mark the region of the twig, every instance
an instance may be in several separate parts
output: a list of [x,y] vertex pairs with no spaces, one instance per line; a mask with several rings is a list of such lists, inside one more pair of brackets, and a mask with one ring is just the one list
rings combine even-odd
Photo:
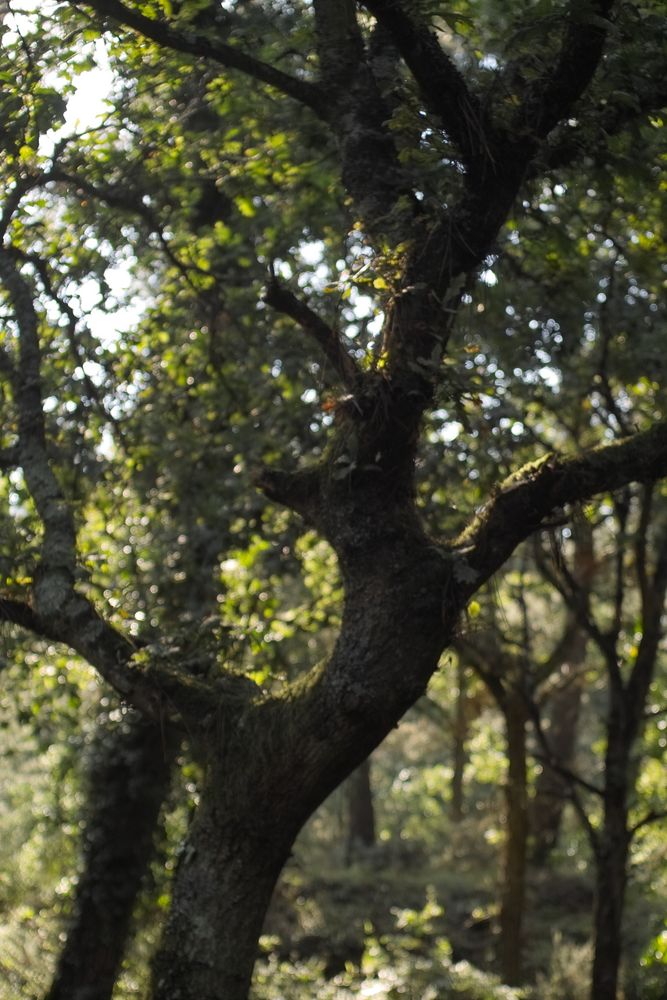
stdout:
[[358,391],[362,376],[361,371],[342,343],[339,334],[305,303],[280,283],[271,264],[269,271],[269,278],[263,297],[264,303],[293,319],[317,342],[343,384],[354,394]]
[[632,825],[628,831],[628,835],[630,839],[634,838],[637,832],[645,826],[663,819],[667,817],[667,810],[650,810],[643,818]]

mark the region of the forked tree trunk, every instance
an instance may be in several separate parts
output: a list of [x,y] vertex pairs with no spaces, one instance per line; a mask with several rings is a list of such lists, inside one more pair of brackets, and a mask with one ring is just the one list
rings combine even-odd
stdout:
[[111,731],[103,731],[93,752],[89,776],[89,816],[84,833],[83,870],[77,886],[74,915],[47,1000],[107,1000],[111,997],[125,949],[133,910],[154,849],[154,835],[160,809],[167,792],[177,743],[155,724],[146,722],[135,713],[131,713]]
[[526,732],[527,718],[526,705],[521,693],[509,687],[503,704],[507,730],[508,774],[506,793],[506,835],[505,858],[501,910],[500,962],[502,978],[511,986],[520,982],[522,958],[522,932],[525,903],[525,881],[527,857],[528,826]]
[[[171,912],[154,965],[152,1000],[246,1000],[262,924],[276,880],[302,825],[327,796],[362,762],[423,692],[454,621],[445,620],[440,594],[448,568],[426,538],[417,534],[395,544],[393,534],[388,545],[383,537],[372,547],[373,559],[361,574],[351,562],[344,567],[347,585],[342,631],[326,670],[315,670],[281,697],[264,699],[258,690],[255,703],[240,711],[223,699],[208,721],[194,718],[190,728],[201,727],[194,752],[204,766],[206,775],[197,811],[174,878]],[[380,714],[377,695],[381,685],[384,697]],[[371,512],[372,524],[386,524]],[[356,529],[356,522],[347,516],[344,523]]]

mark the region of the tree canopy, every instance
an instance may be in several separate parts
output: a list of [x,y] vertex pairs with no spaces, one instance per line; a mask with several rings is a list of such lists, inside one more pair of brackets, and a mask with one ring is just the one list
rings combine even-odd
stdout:
[[[148,776],[162,742],[169,767],[183,740],[201,773],[201,785],[154,967],[153,998],[246,998],[261,925],[276,879],[306,819],[423,695],[446,650],[480,609],[482,589],[528,538],[564,529],[565,557],[549,581],[602,645],[613,691],[636,707],[619,724],[619,756],[626,771],[655,673],[667,571],[662,478],[667,472],[663,377],[665,4],[551,0],[521,4],[329,0],[146,0],[37,3],[9,0],[2,4],[0,127],[0,497],[0,613],[8,643],[80,656],[139,717]],[[622,660],[622,567],[631,550],[621,544],[611,622],[597,621],[566,567],[580,507],[600,495],[634,546],[636,648],[645,640],[651,656]],[[93,120],[76,122],[74,108],[94,83],[105,91]],[[615,1000],[617,975],[604,968],[593,987],[596,1000]],[[614,821],[629,829],[625,797]],[[600,933],[618,932],[619,909]]]

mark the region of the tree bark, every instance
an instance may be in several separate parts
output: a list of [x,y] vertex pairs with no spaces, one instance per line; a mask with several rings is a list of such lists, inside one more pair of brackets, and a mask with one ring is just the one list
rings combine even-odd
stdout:
[[522,958],[522,929],[525,905],[525,881],[528,833],[526,732],[527,720],[526,704],[521,692],[508,686],[503,708],[506,722],[508,762],[508,777],[506,791],[506,839],[504,873],[501,907],[500,965],[503,979],[510,985],[515,985],[520,981]]
[[612,805],[608,803],[603,834],[599,848],[597,861],[594,927],[595,944],[591,996],[591,1000],[617,1000],[619,970],[622,948],[622,920],[626,882],[626,871],[629,849],[626,810],[620,800]]
[[[201,717],[194,751],[207,771],[199,805],[174,880],[171,913],[154,966],[153,1000],[246,1000],[262,922],[276,881],[297,834],[311,813],[371,752],[423,692],[454,620],[445,622],[441,597],[447,563],[424,535],[395,536],[385,500],[382,520],[368,502],[354,518],[336,508],[331,514],[341,518],[342,564],[347,586],[342,629],[327,669],[315,670],[286,689],[285,696],[266,699],[257,688],[256,702],[242,711],[222,701],[205,734]],[[367,514],[373,527],[374,540],[362,553],[353,536]],[[378,710],[378,684],[386,691],[381,714]]]
[[147,722],[135,713],[130,713],[113,730],[103,729],[93,752],[89,777],[89,817],[84,835],[83,870],[77,888],[74,915],[47,1000],[107,1000],[111,997],[125,949],[134,906],[154,850],[154,834],[159,812],[168,789],[176,744],[153,723]]
[[260,933],[276,880],[287,857],[295,832],[282,829],[280,819],[253,798],[233,804],[220,782],[209,779],[203,789],[197,813],[184,846],[174,881],[172,904],[164,936],[153,966],[153,1000],[247,1000]]
[[451,786],[451,813],[453,822],[460,822],[464,813],[464,773],[467,760],[466,741],[468,733],[467,700],[467,681],[465,667],[459,656],[457,667],[457,691],[455,709],[453,740],[453,770]]
[[348,779],[347,786],[348,824],[348,836],[346,848],[346,856],[348,865],[355,860],[356,856],[375,845],[376,839],[375,813],[371,780],[370,759],[367,758]]
[[630,756],[635,734],[633,720],[628,716],[637,710],[635,705],[625,705],[627,694],[622,685],[611,682],[610,687],[607,726],[607,747],[605,757],[604,815],[602,830],[596,845],[596,893],[594,907],[594,955],[591,1000],[616,1000],[622,944],[622,922],[627,873],[627,864],[631,837],[628,827],[628,793],[632,787]]
[[[568,797],[568,781],[545,762],[536,784],[536,789],[531,811],[531,832],[532,844],[531,859],[537,866],[544,866],[557,843],[560,829],[564,806]],[[583,677],[576,677],[550,699],[549,720],[549,746],[556,761],[571,769],[574,763],[574,756],[583,688]],[[584,654],[586,645],[585,636],[579,633],[582,648],[581,660]],[[570,661],[570,667],[575,661]]]

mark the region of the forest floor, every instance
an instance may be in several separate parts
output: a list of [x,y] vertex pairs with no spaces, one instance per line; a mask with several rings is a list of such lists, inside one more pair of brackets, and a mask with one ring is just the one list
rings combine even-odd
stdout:
[[[459,865],[387,860],[381,850],[369,851],[365,858],[349,865],[326,864],[326,858],[296,857],[289,863],[277,889],[265,928],[271,950],[284,960],[295,962],[317,959],[323,963],[325,975],[330,978],[350,964],[358,965],[369,936],[380,940],[415,932],[415,952],[431,950],[438,940],[448,939],[453,962],[465,961],[485,972],[498,973],[499,910],[496,866]],[[554,947],[564,947],[564,961],[571,961],[573,955],[588,962],[593,892],[591,871],[573,872],[565,866],[529,870],[524,925],[523,981],[533,983],[553,969]],[[648,926],[660,923],[659,900],[650,905],[630,888],[628,900],[626,950],[638,961]]]

